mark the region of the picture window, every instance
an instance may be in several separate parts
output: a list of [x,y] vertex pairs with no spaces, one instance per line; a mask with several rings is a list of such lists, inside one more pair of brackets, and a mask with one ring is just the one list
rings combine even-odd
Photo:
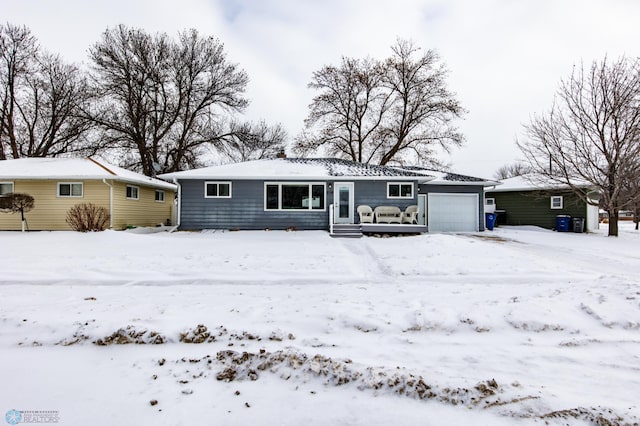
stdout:
[[265,210],[325,210],[325,192],[326,194],[325,184],[299,183],[269,183],[265,185]]

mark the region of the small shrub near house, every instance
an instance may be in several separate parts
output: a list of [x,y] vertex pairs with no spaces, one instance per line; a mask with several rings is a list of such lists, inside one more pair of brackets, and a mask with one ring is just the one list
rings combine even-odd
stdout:
[[109,214],[107,209],[103,207],[97,206],[91,203],[81,203],[83,204],[78,204],[69,209],[67,213],[66,221],[73,230],[79,232],[102,231],[108,227],[109,221]]

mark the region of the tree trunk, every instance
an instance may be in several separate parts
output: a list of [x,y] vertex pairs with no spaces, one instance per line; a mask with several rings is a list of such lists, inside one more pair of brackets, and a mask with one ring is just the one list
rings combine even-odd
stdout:
[[608,217],[609,221],[608,232],[608,236],[618,236],[618,210],[614,209],[612,210],[608,210]]

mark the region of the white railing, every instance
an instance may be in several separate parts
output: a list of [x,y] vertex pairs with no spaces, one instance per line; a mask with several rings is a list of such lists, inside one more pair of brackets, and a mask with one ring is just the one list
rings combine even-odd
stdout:
[[329,207],[329,227],[330,235],[333,235],[334,219],[334,208],[333,204],[330,204]]

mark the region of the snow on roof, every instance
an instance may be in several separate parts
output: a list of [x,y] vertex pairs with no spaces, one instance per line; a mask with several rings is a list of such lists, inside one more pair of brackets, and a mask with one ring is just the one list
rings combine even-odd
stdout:
[[[541,176],[523,175],[501,180],[502,184],[497,188],[489,190],[492,192],[501,192],[524,191],[549,190],[560,190],[569,189],[568,185],[553,181],[547,178]],[[589,186],[589,184],[585,182],[578,184],[578,186]]]
[[353,179],[386,179],[407,179],[425,181],[430,180],[434,177],[422,171],[406,170],[390,167],[364,164],[346,160],[331,158],[278,158],[276,159],[265,159],[203,168],[186,171],[165,174],[158,176],[164,179],[211,179],[215,178],[236,179],[254,179],[258,180],[269,179],[288,179],[323,180],[328,178],[341,177]]
[[405,166],[401,168],[399,167],[399,169],[425,173],[434,177],[435,178],[428,183],[432,184],[453,185],[465,184],[489,186],[501,184],[500,182],[477,177],[448,172],[437,171],[417,166]]
[[175,189],[175,186],[161,180],[145,176],[108,163],[101,159],[93,158],[22,158],[0,161],[0,180],[31,179],[64,179],[68,180],[107,179],[167,189]]

